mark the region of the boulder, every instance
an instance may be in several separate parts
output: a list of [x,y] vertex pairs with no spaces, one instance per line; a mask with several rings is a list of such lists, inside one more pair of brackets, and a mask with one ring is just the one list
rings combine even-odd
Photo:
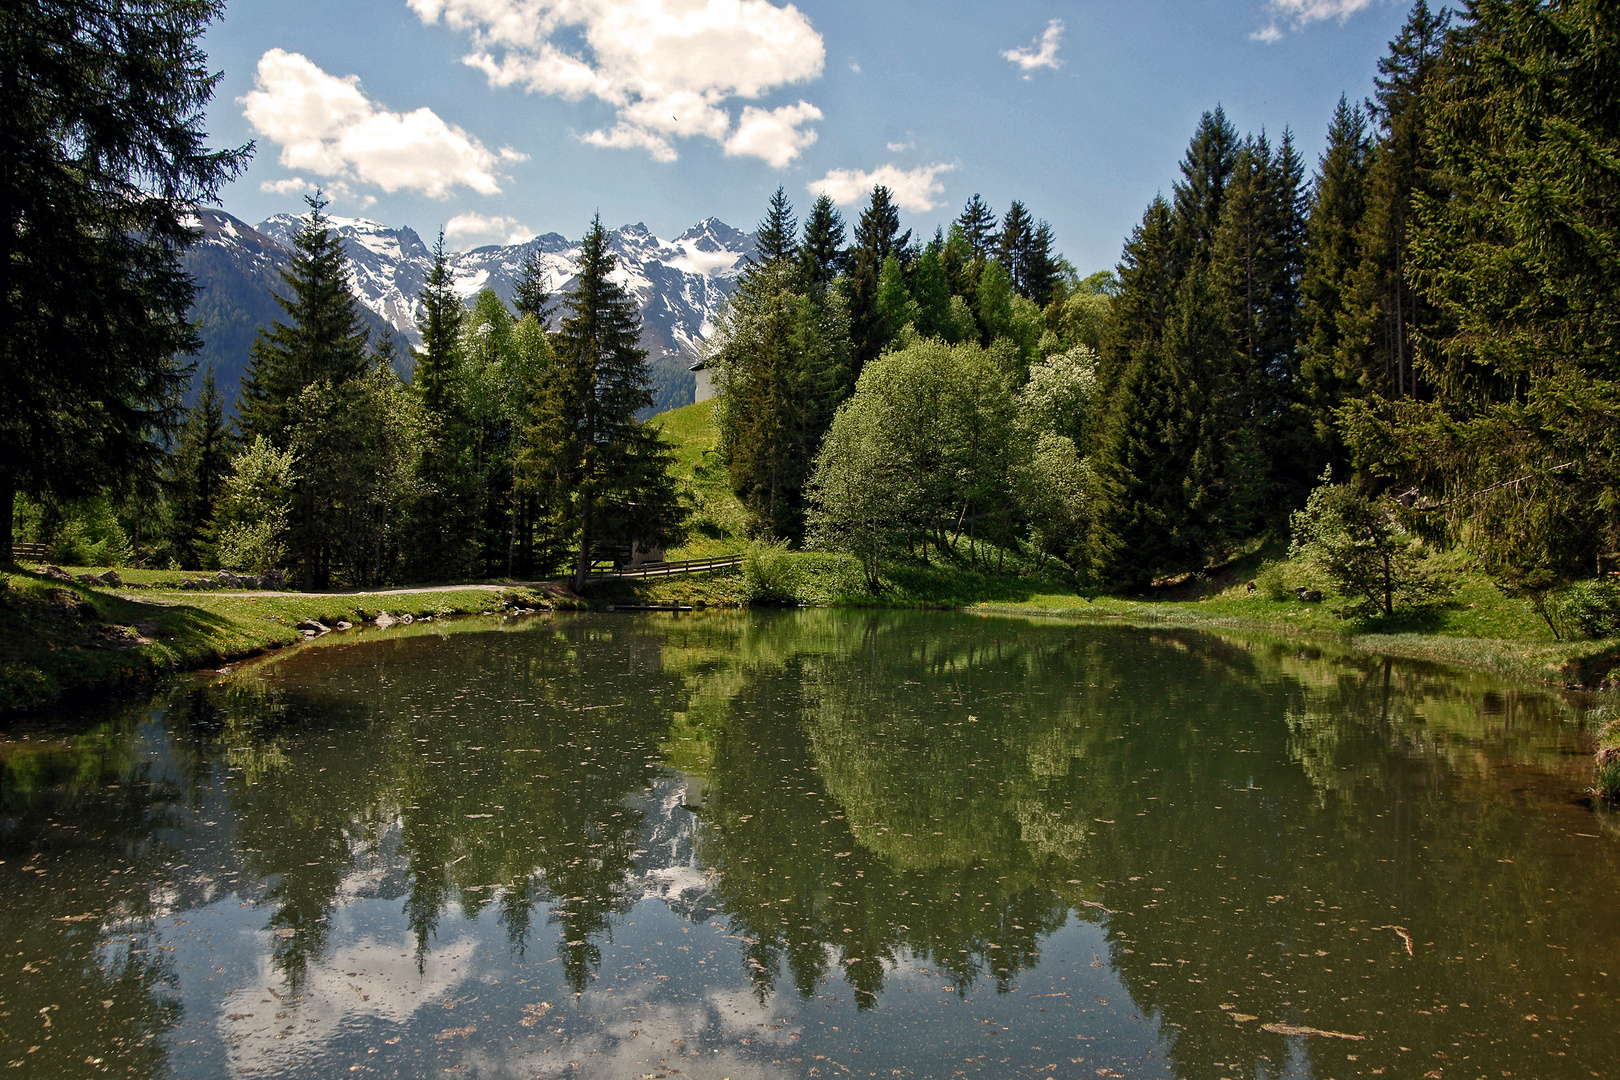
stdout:
[[1301,586],[1295,590],[1295,594],[1300,601],[1308,603],[1320,603],[1323,599],[1323,595],[1321,591]]
[[95,586],[103,584],[99,579],[92,575],[86,573],[77,575],[74,580],[88,586]]
[[66,571],[59,567],[53,565],[41,568],[40,573],[44,576],[54,580],[66,582],[74,582],[73,576]]
[[333,629],[339,631],[346,631],[352,628],[353,624],[345,620],[340,620],[334,624]]
[[149,621],[142,621],[134,624],[133,629],[141,636],[147,638],[156,638],[160,632],[157,624]]
[[220,587],[233,588],[238,588],[242,587],[242,579],[236,575],[226,570],[219,570],[214,579]]
[[379,628],[387,628],[396,624],[399,620],[385,610],[376,616],[375,623]]
[[295,628],[309,634],[323,634],[329,632],[330,628],[315,620],[306,619],[297,624]]
[[408,613],[400,616],[398,620],[401,624],[410,624],[414,621],[414,617]]
[[280,570],[270,570],[261,576],[261,586],[267,589],[280,590],[283,586],[284,579]]
[[73,613],[83,622],[100,622],[100,614],[94,605],[88,602],[77,602],[72,609]]
[[122,587],[124,583],[121,577],[115,569],[110,569],[99,576],[99,582],[109,587]]

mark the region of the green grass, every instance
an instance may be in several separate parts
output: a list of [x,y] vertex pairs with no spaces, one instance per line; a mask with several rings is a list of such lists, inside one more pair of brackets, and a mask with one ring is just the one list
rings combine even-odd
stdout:
[[714,418],[714,399],[660,413],[649,421],[675,449],[674,473],[693,510],[688,541],[665,554],[671,561],[717,557],[739,553],[746,547],[745,530],[746,512],[731,489],[728,472],[718,452],[719,437]]
[[[5,574],[6,586],[0,593],[0,712],[43,707],[71,696],[141,684],[175,671],[209,667],[304,641],[294,625],[307,618],[330,626],[341,620],[359,624],[383,610],[416,616],[469,614],[495,610],[501,605],[501,587],[461,591],[315,597],[292,593],[256,595],[227,591],[209,592],[153,591],[132,593],[60,583],[25,570]],[[94,611],[85,619],[77,611]]]

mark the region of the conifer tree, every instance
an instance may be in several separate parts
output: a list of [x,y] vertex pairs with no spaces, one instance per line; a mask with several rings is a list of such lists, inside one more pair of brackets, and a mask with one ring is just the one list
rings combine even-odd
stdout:
[[[282,276],[292,296],[275,298],[291,321],[260,331],[252,349],[252,363],[242,385],[238,408],[239,423],[246,439],[263,437],[271,448],[283,453],[294,449],[301,429],[306,437],[312,418],[340,410],[352,383],[370,370],[366,332],[349,281],[349,267],[339,239],[323,212],[328,202],[319,194],[306,200],[311,210],[295,237],[292,265]],[[294,482],[289,527],[295,579],[304,589],[326,587],[333,568],[333,536],[328,517],[338,493],[322,483],[336,473],[304,467]]]
[[548,323],[551,315],[550,294],[546,288],[546,276],[538,249],[532,248],[525,255],[518,277],[514,285],[513,306],[519,317],[532,316],[543,326]]
[[970,199],[956,222],[971,249],[972,258],[981,263],[995,255],[997,220],[996,216],[976,192]]
[[217,389],[214,371],[210,366],[201,374],[195,404],[188,410],[169,464],[169,494],[171,505],[169,544],[177,560],[188,569],[202,568],[207,562],[211,545],[213,517],[236,447],[230,424],[225,415],[224,402]]
[[804,288],[794,264],[776,260],[750,270],[728,303],[708,356],[718,391],[716,420],[732,486],[749,513],[750,532],[771,539],[797,541],[803,537],[806,487],[816,453],[842,395],[849,348],[847,328],[838,294],[831,289]]
[[783,187],[778,186],[769,203],[765,220],[759,225],[754,262],[761,264],[792,259],[797,255],[797,223]]
[[652,404],[651,383],[640,342],[640,317],[633,299],[610,277],[615,263],[599,214],[582,242],[576,289],[564,302],[567,312],[554,338],[555,362],[534,406],[523,458],[525,481],[540,494],[558,532],[578,544],[573,580],[576,590],[585,588],[592,562],[604,545],[670,542],[681,534],[682,515],[668,468],[670,454],[656,430],[641,423],[635,415]]
[[306,199],[310,212],[294,236],[291,266],[280,275],[290,296],[274,296],[289,322],[275,321],[268,330],[261,330],[252,347],[250,367],[243,380],[237,411],[240,426],[246,440],[263,435],[280,451],[288,448],[289,405],[305,388],[322,379],[337,384],[361,375],[367,368],[367,334],[349,283],[349,269],[340,238],[332,229],[324,211],[329,202],[319,193]]
[[1111,409],[1115,387],[1132,364],[1156,356],[1176,293],[1177,268],[1174,214],[1169,204],[1161,197],[1155,197],[1128,238],[1118,267],[1119,291],[1113,302],[1100,353],[1098,399],[1106,416]]
[[1235,165],[1241,139],[1218,104],[1214,111],[1203,113],[1181,164],[1182,179],[1174,185],[1174,206],[1176,229],[1177,278],[1196,267],[1206,266],[1212,251],[1226,184]]
[[945,245],[941,236],[937,232],[935,237],[926,247],[918,259],[913,276],[912,296],[917,306],[916,329],[923,337],[940,337],[954,344],[958,330],[952,318],[951,291],[942,258]]
[[189,313],[197,288],[180,263],[182,251],[200,237],[187,221],[194,206],[214,202],[221,187],[244,169],[253,146],[216,152],[205,145],[204,110],[222,75],[209,73],[200,38],[225,7],[221,0],[152,0],[139,4],[108,4],[79,0],[29,0],[0,7],[0,323],[0,564],[11,560],[15,495],[75,498],[127,479],[148,483],[161,469],[164,442],[180,420],[180,394],[191,371],[179,357],[201,347]]
[[842,270],[844,262],[845,224],[829,195],[819,195],[816,200],[804,228],[803,240],[800,246],[800,257],[804,279],[813,287],[827,288]]
[[1449,11],[1432,12],[1424,0],[1417,0],[1387,56],[1380,59],[1375,95],[1368,107],[1378,125],[1378,136],[1371,158],[1365,190],[1365,207],[1358,235],[1359,261],[1342,331],[1359,381],[1390,399],[1418,394],[1412,339],[1429,331],[1434,312],[1410,287],[1408,280],[1408,243],[1413,195],[1428,185],[1433,163],[1425,135],[1429,105],[1429,84],[1437,70],[1450,17]]
[[1001,220],[1000,233],[994,248],[994,256],[1007,272],[1015,291],[1024,296],[1029,297],[1027,277],[1029,249],[1034,239],[1034,222],[1022,202],[1015,199]]
[[434,250],[434,260],[418,299],[417,321],[424,339],[416,352],[411,384],[422,406],[430,442],[419,463],[424,495],[416,504],[416,519],[410,534],[409,573],[422,580],[456,579],[470,576],[474,569],[475,500],[473,496],[472,430],[467,410],[463,364],[462,329],[467,317],[466,307],[454,287],[441,228]]
[[862,368],[879,354],[887,343],[886,328],[878,308],[878,292],[884,261],[893,256],[903,264],[908,260],[909,230],[902,234],[897,210],[888,187],[879,184],[873,188],[868,206],[862,213],[855,230],[848,287],[848,303],[853,351],[853,361],[850,379],[857,379]]
[[1309,404],[1316,438],[1331,462],[1343,464],[1343,450],[1330,411],[1348,397],[1364,395],[1370,389],[1345,357],[1343,323],[1358,257],[1356,237],[1364,211],[1366,175],[1370,150],[1364,112],[1341,96],[1329,127],[1327,147],[1319,161],[1310,201],[1304,274],[1302,278],[1302,391]]

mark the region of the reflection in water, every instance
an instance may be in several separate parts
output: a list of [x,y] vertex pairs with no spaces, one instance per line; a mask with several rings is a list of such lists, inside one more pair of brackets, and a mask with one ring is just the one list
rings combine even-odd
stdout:
[[583,617],[445,626],[331,642],[99,721],[14,730],[0,742],[0,885],[12,899],[0,922],[0,1061],[39,1076],[335,1072],[520,1075],[966,1075],[1261,1077],[1604,1075],[1620,1044],[1609,899],[1620,879],[1616,842],[1582,795],[1585,742],[1574,705],[1489,680],[1257,638],[906,613],[806,611],[667,619]]

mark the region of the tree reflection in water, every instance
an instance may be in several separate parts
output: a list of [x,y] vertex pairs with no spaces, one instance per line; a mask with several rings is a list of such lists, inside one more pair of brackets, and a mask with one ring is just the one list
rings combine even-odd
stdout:
[[[695,925],[715,916],[739,943],[736,960],[761,1008],[786,984],[804,1000],[841,981],[869,1013],[895,977],[924,967],[965,1002],[982,983],[1005,995],[1042,967],[1042,951],[1073,918],[1096,923],[1135,1012],[1153,1023],[1176,1076],[1274,1075],[1303,1058],[1320,1073],[1343,1047],[1286,1033],[1304,1028],[1379,1037],[1354,1051],[1367,1067],[1408,1074],[1402,1045],[1447,1051],[1466,999],[1477,1063],[1529,1073],[1523,1017],[1532,1014],[1601,1019],[1575,988],[1600,984],[1601,949],[1552,955],[1537,935],[1613,940],[1599,896],[1571,895],[1568,841],[1535,835],[1567,807],[1570,752],[1582,746],[1567,703],[1474,677],[1307,649],[1287,640],[908,613],[805,611],[665,619],[558,617],[489,634],[417,627],[382,641],[335,642],[160,701],[78,734],[5,742],[0,878],[21,901],[0,915],[0,932],[29,950],[0,960],[4,1048],[36,1044],[61,1067],[97,1054],[129,1075],[161,1075],[182,1003],[151,929],[155,920],[237,897],[261,914],[270,960],[295,997],[332,955],[334,921],[359,899],[394,902],[423,972],[446,920],[496,919],[517,962],[549,934],[569,990],[589,994],[618,928],[652,897]],[[1593,880],[1620,884],[1620,859],[1586,863]],[[23,1015],[51,1018],[49,1041],[17,1024]],[[1503,786],[1504,767],[1532,779]]]

